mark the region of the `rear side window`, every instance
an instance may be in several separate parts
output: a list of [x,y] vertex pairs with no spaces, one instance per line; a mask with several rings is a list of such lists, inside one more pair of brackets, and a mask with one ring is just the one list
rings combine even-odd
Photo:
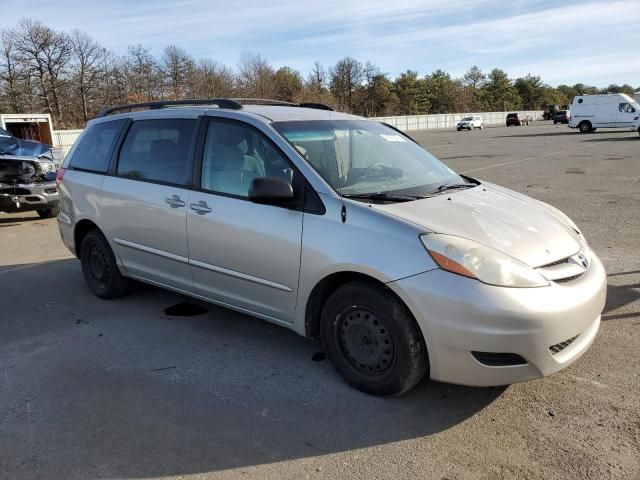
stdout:
[[163,119],[159,120],[141,120],[133,123],[121,148],[117,169],[117,175],[139,180],[144,180],[185,186],[190,184],[191,171],[190,156],[191,145],[194,139],[196,120],[188,119]]
[[126,120],[118,120],[114,121],[98,123],[90,126],[80,140],[70,161],[70,167],[72,168],[99,173],[106,173],[108,169],[113,150]]

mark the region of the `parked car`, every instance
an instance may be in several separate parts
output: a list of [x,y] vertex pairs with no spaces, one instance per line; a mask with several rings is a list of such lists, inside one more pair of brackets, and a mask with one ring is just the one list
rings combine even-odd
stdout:
[[506,118],[506,127],[512,126],[516,126],[529,125],[530,120],[527,116],[517,113],[509,113]]
[[54,160],[49,145],[33,141],[18,139],[0,127],[0,212],[8,213],[30,211],[35,210],[41,218],[47,218],[56,217],[59,211],[58,204],[59,199],[55,179],[58,165]]
[[553,120],[554,124],[562,123],[563,124],[568,124],[571,118],[571,114],[570,111],[566,110],[558,110],[553,116]]
[[64,244],[79,258],[88,287],[100,298],[115,298],[126,293],[129,277],[261,318],[318,340],[341,376],[354,387],[375,395],[397,395],[410,389],[426,375],[437,380],[468,385],[501,385],[544,377],[568,366],[586,351],[597,334],[606,293],[606,273],[578,227],[556,208],[505,188],[454,172],[399,130],[374,120],[332,111],[317,104],[244,105],[229,99],[156,103],[134,106],[150,110],[130,113],[131,106],[109,108],[90,121],[57,175],[62,202],[58,223]]
[[574,97],[571,108],[572,116],[569,123],[569,128],[576,128],[582,133],[592,132],[599,128],[625,128],[629,127],[633,124],[634,118],[640,111],[640,105],[628,95],[620,93],[615,94],[587,95],[579,95]]
[[481,116],[471,116],[465,117],[457,123],[457,131],[464,129],[472,130],[476,128],[483,129],[483,121]]

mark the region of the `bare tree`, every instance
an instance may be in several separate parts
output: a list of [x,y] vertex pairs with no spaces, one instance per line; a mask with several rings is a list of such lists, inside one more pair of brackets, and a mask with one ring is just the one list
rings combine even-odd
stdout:
[[74,82],[80,97],[82,112],[82,116],[85,123],[88,119],[88,100],[89,96],[94,90],[98,88],[100,77],[103,73],[104,61],[107,56],[106,50],[85,33],[78,30],[74,30],[71,37],[72,55],[72,66],[74,74]]
[[12,112],[17,113],[21,112],[20,95],[21,97],[20,86],[21,73],[20,60],[15,45],[15,32],[9,30],[5,30],[1,32],[2,44],[0,47],[0,87],[3,93],[2,96],[7,98],[7,102]]
[[350,56],[338,61],[335,66],[330,69],[330,89],[338,104],[339,108],[353,111],[354,101],[353,95],[356,87],[362,82],[363,76],[363,65],[358,61]]
[[193,71],[195,66],[193,59],[187,52],[173,45],[169,45],[163,51],[161,67],[169,92],[169,98],[176,99],[184,98],[188,88],[188,78]]
[[238,67],[238,75],[237,77],[240,94],[247,97],[264,98],[272,98],[275,94],[274,78],[275,72],[266,59],[255,53],[245,52],[241,57]]
[[141,45],[129,46],[123,66],[126,85],[126,91],[128,95],[128,100],[135,102],[147,102],[156,99],[162,95],[161,88],[161,74],[157,62],[151,54],[149,50]]
[[29,66],[29,70],[36,75],[40,97],[44,102],[46,108],[59,122],[63,123],[63,118],[60,97],[61,92],[65,86],[65,75],[71,52],[71,42],[69,36],[62,32],[57,32],[39,22],[24,18],[19,24],[15,37],[15,47],[22,60]]
[[209,59],[202,59],[197,63],[195,68],[190,72],[188,80],[189,92],[192,97],[199,98],[207,98],[228,97],[233,96],[235,79],[232,71],[227,67]]

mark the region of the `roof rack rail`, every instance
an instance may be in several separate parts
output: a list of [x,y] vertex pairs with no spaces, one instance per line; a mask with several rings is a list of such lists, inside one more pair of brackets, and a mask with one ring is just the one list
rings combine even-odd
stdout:
[[309,102],[311,103],[301,103],[298,105],[299,107],[317,109],[330,111],[334,111],[334,109],[329,106],[319,103]]
[[157,101],[132,104],[128,104],[105,108],[98,113],[94,118],[101,118],[119,111],[138,109],[150,109],[148,110],[161,109],[166,107],[181,106],[210,105],[225,109],[238,110],[242,109],[242,104],[231,99],[217,98],[215,99],[195,99],[177,100]]
[[297,103],[278,100],[267,99],[257,98],[231,98],[230,100],[237,102],[243,105],[253,105],[276,106],[287,106],[296,107],[309,108],[332,111],[334,110],[330,107],[324,104],[309,102]]
[[290,102],[270,99],[256,98],[249,98],[242,97],[238,98],[233,98],[229,99],[242,105],[261,105],[270,106],[268,105],[277,106],[298,106],[298,104]]

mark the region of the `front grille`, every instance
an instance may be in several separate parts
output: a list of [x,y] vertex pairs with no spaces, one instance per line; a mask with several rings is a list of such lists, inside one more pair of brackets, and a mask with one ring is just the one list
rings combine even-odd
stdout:
[[567,262],[568,261],[570,257],[566,257],[564,258],[559,260],[548,264],[543,265],[536,268],[547,268],[555,266],[560,265]]
[[567,283],[577,279],[581,277],[584,274],[579,274],[577,275],[576,275],[564,278],[553,280],[557,283]]
[[576,336],[564,341],[554,345],[550,346],[549,349],[552,355],[554,355],[554,356],[562,351],[575,341],[578,337],[580,335],[576,335]]
[[0,189],[0,194],[21,195],[28,195],[32,192],[30,190],[23,188],[14,187],[10,187],[8,188],[4,188]]
[[471,353],[476,360],[485,365],[490,366],[503,366],[526,365],[527,361],[519,355],[514,353],[502,353],[484,352],[472,351]]

